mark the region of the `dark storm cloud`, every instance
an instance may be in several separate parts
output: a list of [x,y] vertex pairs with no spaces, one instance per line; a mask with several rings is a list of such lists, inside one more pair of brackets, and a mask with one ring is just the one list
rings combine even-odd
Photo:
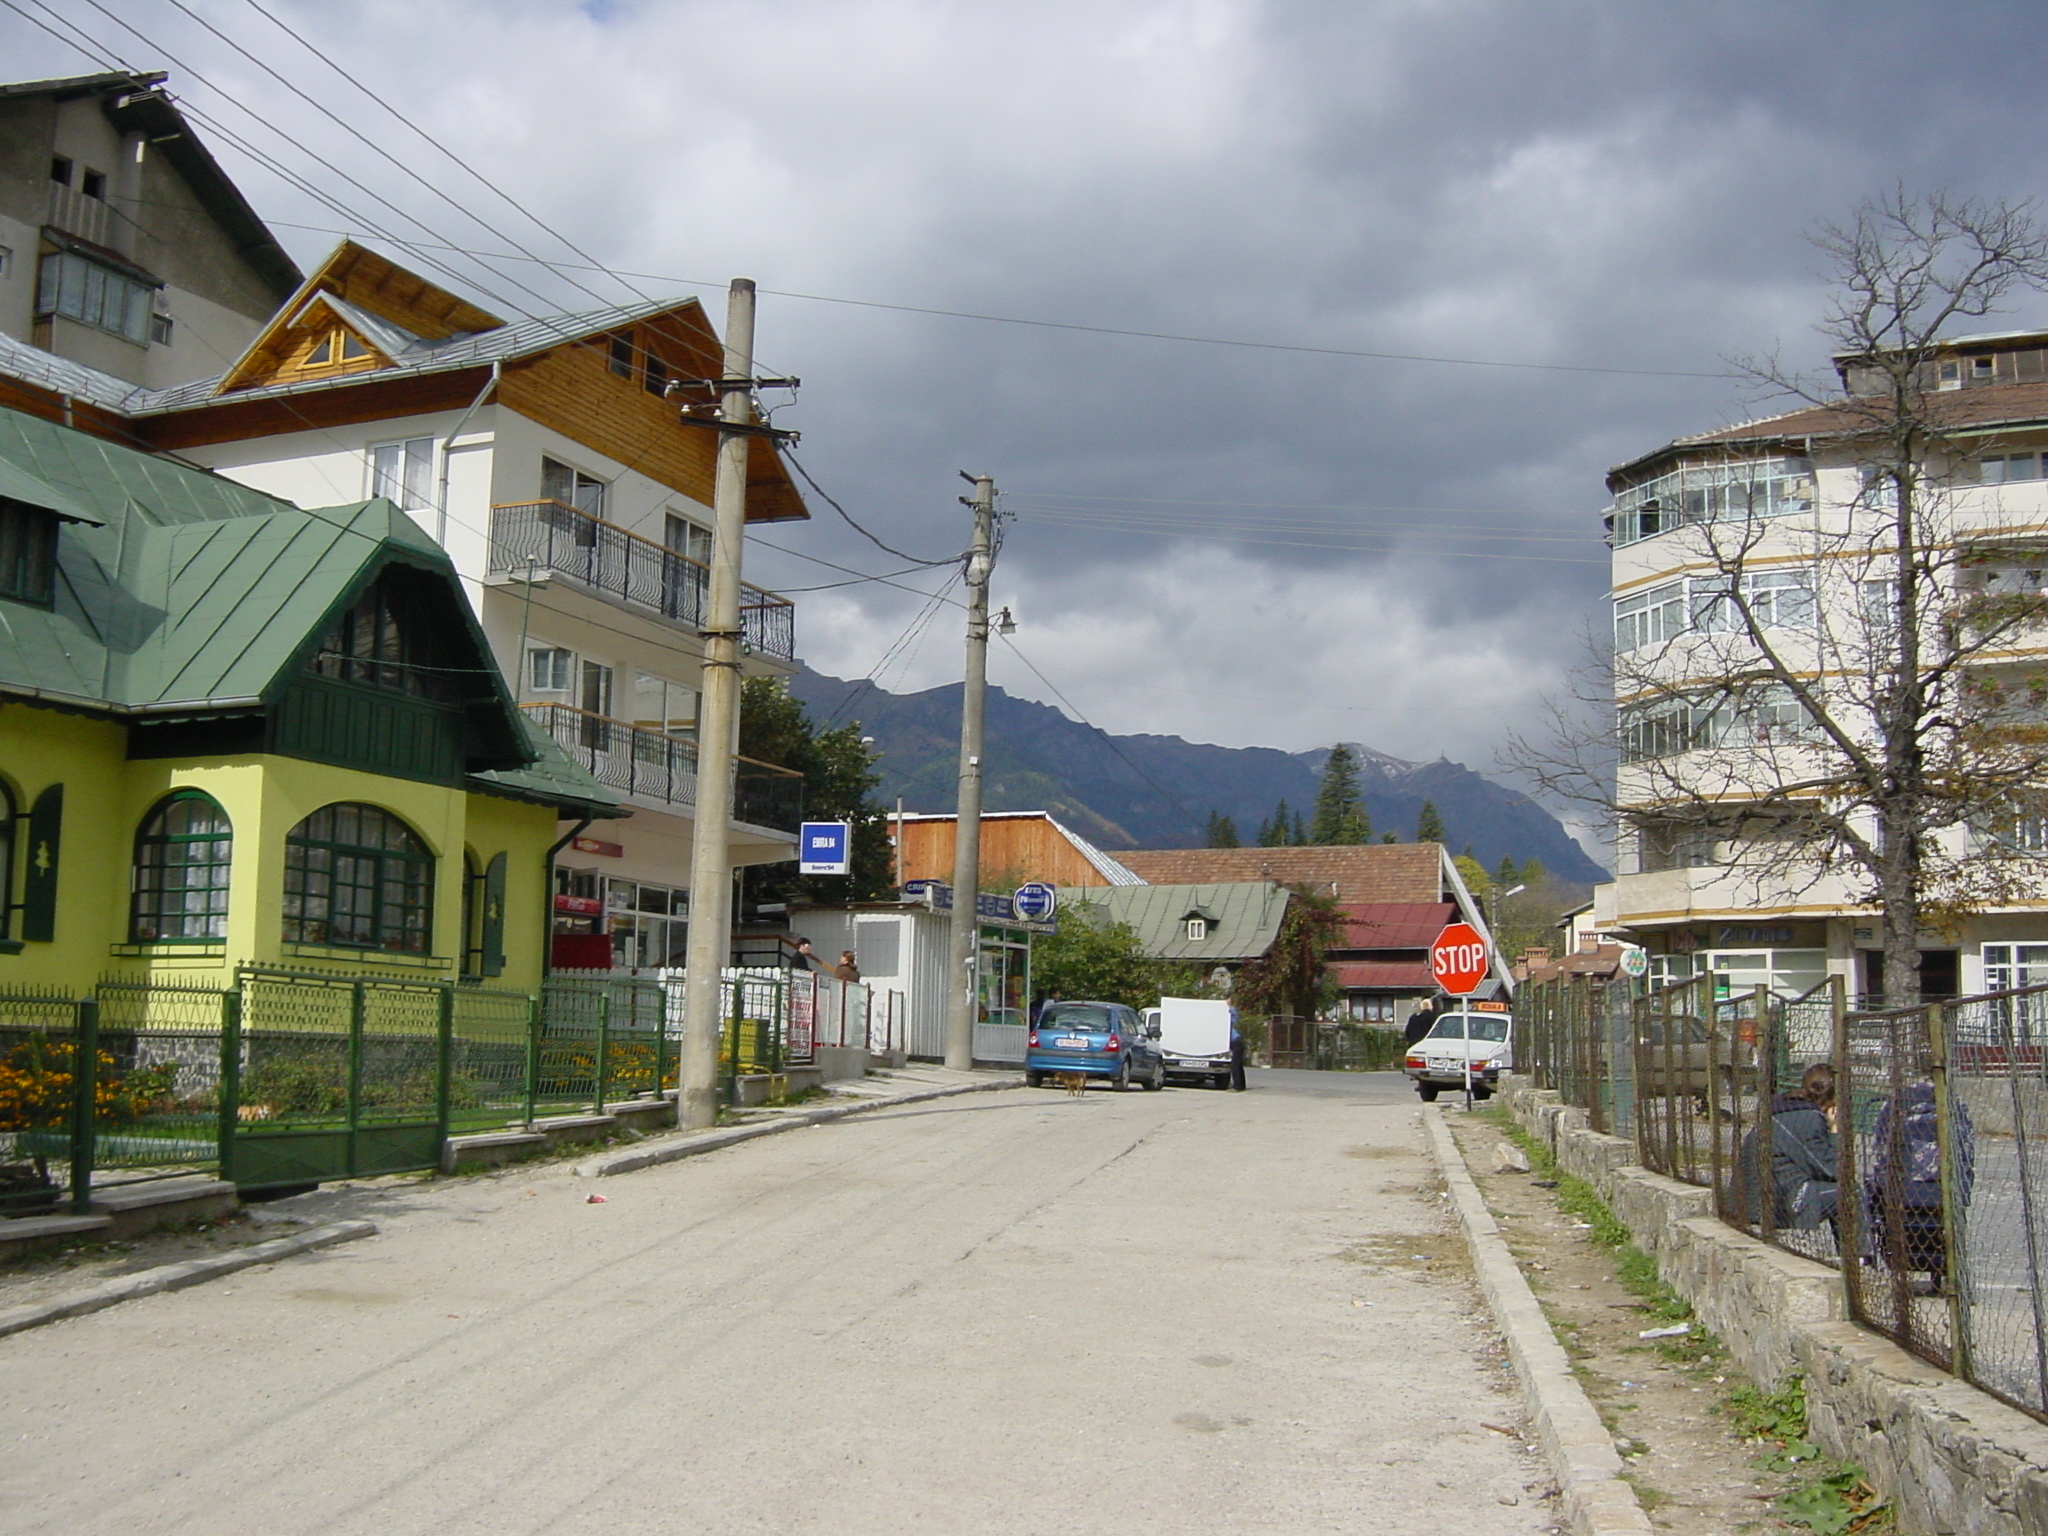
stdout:
[[[1705,373],[1782,341],[1790,357],[1818,365],[1816,258],[1801,232],[1893,182],[2021,198],[2041,189],[2038,12],[2021,5],[1357,3],[789,0],[776,5],[359,2],[280,12],[525,201],[618,267],[713,281],[741,271],[774,288],[1124,328],[1508,361]],[[997,587],[1023,622],[1017,641],[1071,701],[1105,727],[1298,748],[1346,736],[1413,758],[1444,752],[1483,767],[1604,618],[1598,519],[1605,468],[1672,437],[1759,409],[1735,382],[1337,358],[1075,334],[768,297],[761,308],[763,361],[808,381],[781,423],[803,428],[806,463],[898,547],[943,553],[963,537],[955,469],[989,470],[1016,500]],[[164,6],[146,2],[128,14],[219,84],[405,206],[431,210],[421,193]],[[905,628],[918,600],[871,586],[803,598],[802,645],[821,671],[863,675]],[[366,123],[367,108],[237,0],[205,0],[215,23]],[[876,572],[896,565],[821,509],[817,523],[770,533],[773,542]],[[882,680],[923,687],[958,675],[958,625],[950,611]],[[309,225],[338,220],[221,147],[264,213]],[[79,67],[17,21],[4,22],[18,77]],[[749,575],[792,588],[836,578],[816,564],[756,550]],[[1019,693],[1049,697],[1040,678],[999,650],[994,675]],[[468,244],[492,238],[433,208],[431,220]],[[174,88],[226,115],[207,86],[174,73]],[[283,230],[305,260],[329,237]],[[567,306],[587,299],[536,278]]]

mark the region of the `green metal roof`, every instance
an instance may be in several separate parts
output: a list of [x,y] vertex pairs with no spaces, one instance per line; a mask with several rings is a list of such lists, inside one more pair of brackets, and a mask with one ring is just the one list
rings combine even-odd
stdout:
[[[1266,953],[1277,937],[1289,897],[1285,889],[1271,881],[1200,884],[1116,886],[1076,893],[1074,899],[1089,902],[1132,928],[1145,955],[1170,960],[1222,961],[1248,959]],[[1199,915],[1208,920],[1207,936],[1199,942],[1187,939],[1187,918]]]
[[528,744],[536,754],[536,760],[525,768],[490,771],[468,775],[471,781],[483,791],[512,798],[559,806],[596,818],[621,818],[632,815],[631,808],[605,788],[536,722],[522,711],[518,714]]
[[223,478],[15,412],[0,409],[0,493],[80,519],[59,523],[55,597],[50,608],[0,600],[0,693],[129,718],[196,715],[259,708],[299,675],[329,620],[394,562],[443,577],[448,604],[438,617],[477,684],[468,702],[477,748],[507,778],[502,791],[577,806],[618,803],[572,760],[535,741],[531,725],[515,707],[446,555],[412,519],[384,499],[306,511]]

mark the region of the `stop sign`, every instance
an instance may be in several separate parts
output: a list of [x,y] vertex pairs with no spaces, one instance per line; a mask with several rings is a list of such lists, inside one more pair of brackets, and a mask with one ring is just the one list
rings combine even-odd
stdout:
[[1465,923],[1452,923],[1444,928],[1430,948],[1430,961],[1433,978],[1447,994],[1463,997],[1473,992],[1486,977],[1489,967],[1487,942],[1476,929]]

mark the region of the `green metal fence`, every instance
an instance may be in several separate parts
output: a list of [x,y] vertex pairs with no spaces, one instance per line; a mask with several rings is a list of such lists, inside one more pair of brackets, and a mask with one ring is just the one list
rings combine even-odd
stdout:
[[[96,1175],[115,1173],[124,1181],[212,1170],[248,1190],[435,1167],[448,1137],[657,1097],[675,1088],[681,1031],[681,978],[594,973],[551,977],[537,995],[452,983],[250,967],[219,985],[109,978],[84,998],[42,989],[0,993],[0,1216],[54,1208],[87,1209]],[[788,1055],[788,973],[733,970],[721,982],[720,1069],[729,1103],[739,1074],[782,1071]]]

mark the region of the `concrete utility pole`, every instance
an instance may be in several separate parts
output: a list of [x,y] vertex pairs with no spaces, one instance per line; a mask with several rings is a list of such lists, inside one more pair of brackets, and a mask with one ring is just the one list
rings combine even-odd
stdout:
[[679,1065],[678,1124],[687,1130],[712,1126],[717,1116],[718,1049],[722,1023],[720,982],[730,951],[732,872],[728,842],[738,734],[742,644],[741,573],[752,404],[755,284],[738,278],[730,287],[723,376],[719,382],[721,424],[736,429],[720,431],[714,482],[714,534],[710,576],[697,767],[683,1034]]
[[989,631],[988,592],[993,561],[992,540],[996,488],[991,477],[962,475],[976,486],[973,498],[962,498],[973,511],[973,533],[966,566],[968,610],[950,939],[951,964],[945,1014],[945,1066],[965,1071],[973,1065],[973,1029],[977,1014],[980,847],[980,829],[987,648]]

